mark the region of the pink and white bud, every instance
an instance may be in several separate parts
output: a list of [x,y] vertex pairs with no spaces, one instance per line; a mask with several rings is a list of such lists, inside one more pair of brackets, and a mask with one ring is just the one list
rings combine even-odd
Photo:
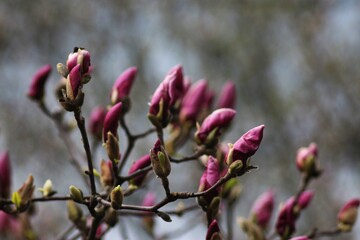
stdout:
[[306,236],[299,236],[297,237],[292,238],[289,240],[309,240],[311,239]]
[[[207,162],[207,166],[200,180],[198,191],[200,192],[205,191],[213,186],[220,178],[220,171],[218,161],[214,157],[210,156],[209,155],[209,159]],[[204,196],[203,196],[198,199],[198,203],[201,205],[209,205],[213,199],[214,197],[219,196],[220,192],[220,188],[216,188],[210,192]],[[202,203],[203,199],[205,202]]]
[[170,99],[169,92],[169,88],[168,83],[164,82],[162,82],[158,87],[152,97],[150,104],[149,110],[148,117],[152,124],[156,126],[156,127],[163,128],[168,124],[169,116]]
[[218,109],[214,111],[208,116],[206,117],[200,127],[195,134],[195,138],[198,144],[204,144],[208,145],[208,144],[212,145],[212,144],[217,142],[217,138],[220,134],[222,129],[227,127],[235,116],[236,112],[235,110],[227,108],[221,108],[223,109]]
[[[135,172],[151,165],[151,161],[150,156],[149,154],[146,154],[132,164],[128,173],[129,175],[135,173]],[[146,173],[144,173],[137,176],[130,180],[130,184],[137,186],[141,186],[146,176]]]
[[168,85],[169,91],[168,91],[170,99],[170,106],[174,106],[178,100],[181,100],[184,94],[184,83],[183,70],[181,65],[177,65],[171,69],[167,74],[164,80],[164,82]]
[[274,206],[274,193],[270,190],[260,195],[256,200],[251,210],[251,217],[255,223],[263,229],[267,229],[266,228],[271,218],[272,213]]
[[0,154],[0,197],[3,198],[7,198],[10,196],[11,180],[11,169],[10,160],[8,152],[4,152]]
[[220,94],[217,106],[219,107],[217,108],[230,108],[234,109],[235,108],[236,98],[236,88],[234,82],[230,81],[226,82],[221,91]]
[[338,228],[343,231],[350,231],[355,223],[356,223],[358,213],[358,209],[360,204],[360,199],[353,199],[349,201],[341,208],[341,209],[338,214],[337,218],[338,224]]
[[72,69],[67,77],[66,84],[66,89],[67,97],[71,100],[75,100],[78,94],[80,86],[82,85],[80,69],[80,63],[73,68]]
[[137,68],[135,67],[131,67],[127,69],[126,69],[117,79],[114,84],[111,93],[111,104],[115,104],[123,100],[124,97],[128,97],[130,93],[131,89],[136,77],[137,72]]
[[218,225],[217,221],[216,219],[212,221],[208,228],[206,236],[206,240],[223,239],[220,236],[220,229]]
[[189,121],[194,122],[196,122],[198,116],[203,106],[203,102],[206,96],[207,92],[208,84],[206,80],[202,79],[194,83],[186,93],[183,99],[181,107],[180,116],[180,121],[183,122]]
[[122,105],[121,101],[110,108],[105,117],[104,124],[103,135],[104,143],[106,143],[108,137],[107,133],[110,132],[114,135],[113,136],[117,137],[117,131],[119,119],[122,111]]
[[52,69],[50,64],[48,64],[43,66],[36,72],[31,81],[30,87],[28,90],[27,96],[32,99],[38,101],[42,99],[44,95],[45,89],[45,85],[48,78],[50,74]]
[[74,48],[74,52],[69,54],[66,64],[69,72],[71,72],[74,67],[79,64],[80,66],[80,71],[81,75],[88,73],[91,63],[90,54],[87,50],[79,48],[75,47],[77,48]]
[[297,152],[296,163],[298,169],[302,172],[306,172],[313,171],[316,166],[316,160],[318,156],[318,149],[316,144],[315,143],[311,143],[308,147],[304,147],[300,148]]
[[229,165],[235,161],[237,160],[241,160],[245,165],[247,160],[247,159],[254,155],[258,149],[262,140],[264,131],[265,125],[261,125],[251,129],[242,136],[236,141],[234,145],[231,146],[226,158],[226,164]]
[[107,111],[105,108],[101,107],[97,107],[93,109],[90,116],[89,128],[90,132],[96,139],[101,140],[102,136],[102,132],[104,124],[104,122]]

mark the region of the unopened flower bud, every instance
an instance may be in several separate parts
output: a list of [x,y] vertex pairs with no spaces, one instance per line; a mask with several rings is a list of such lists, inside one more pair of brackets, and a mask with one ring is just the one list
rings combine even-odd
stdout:
[[84,201],[83,193],[82,193],[81,189],[78,188],[72,185],[69,188],[70,192],[70,196],[74,201],[79,203],[83,203]]
[[[155,222],[153,216],[147,216],[143,217],[143,224],[146,230],[150,233],[154,232],[153,231],[154,226]],[[150,192],[146,194],[142,203],[142,206],[150,207],[155,205],[156,196],[154,193]]]
[[207,81],[203,79],[198,81],[191,86],[183,98],[180,113],[180,120],[183,124],[184,123],[188,121],[195,123],[201,111],[202,105],[206,95],[208,86]]
[[296,164],[299,171],[304,173],[310,176],[317,177],[320,173],[321,171],[319,170],[317,158],[318,156],[318,149],[316,144],[315,143],[311,143],[308,147],[303,147],[301,148],[297,151]]
[[234,145],[229,144],[229,150],[226,159],[226,163],[227,165],[231,165],[234,161],[239,160],[243,161],[244,167],[245,165],[246,167],[248,158],[249,158],[255,154],[259,147],[263,137],[263,133],[265,126],[261,125],[259,126],[251,129],[238,139],[234,144]]
[[266,238],[264,234],[264,231],[255,223],[254,222],[244,218],[242,218],[241,217],[237,219],[238,224],[239,224],[241,229],[245,232],[249,240],[266,240]]
[[0,154],[0,197],[3,198],[8,198],[10,194],[11,180],[11,169],[10,160],[8,152],[4,152]]
[[90,132],[95,138],[96,139],[101,141],[102,137],[102,132],[104,124],[104,120],[107,112],[105,108],[101,107],[97,107],[93,109],[91,113],[90,118],[89,128]]
[[33,77],[31,83],[27,96],[32,99],[38,101],[42,100],[42,99],[44,95],[45,84],[51,72],[51,65],[47,64],[47,65],[42,66],[36,73]]
[[120,209],[123,201],[124,196],[122,190],[119,184],[118,186],[114,188],[111,192],[110,199],[111,197],[111,205],[113,209]]
[[137,73],[137,68],[135,67],[131,67],[127,69],[117,78],[115,82],[111,91],[111,96],[110,96],[112,105],[122,101],[129,96],[131,89]]
[[216,219],[212,221],[208,228],[206,236],[206,240],[220,240],[223,238],[220,235],[220,229],[218,225],[217,221]]
[[170,174],[171,170],[171,166],[169,157],[163,146],[161,145],[160,140],[157,140],[157,141],[154,146],[150,151],[151,164],[152,164],[155,174],[160,178],[165,178]]
[[109,208],[106,213],[104,218],[104,222],[110,226],[113,227],[117,224],[118,220],[118,218],[116,210],[112,208]]
[[220,134],[222,129],[227,127],[235,116],[236,112],[235,110],[227,108],[221,108],[223,109],[218,109],[214,111],[208,116],[206,117],[200,127],[195,134],[195,139],[198,144],[203,144],[209,146],[214,146],[217,142],[217,140]]
[[170,99],[168,89],[168,85],[166,82],[162,82],[158,87],[153,95],[151,100],[149,109],[148,118],[153,125],[158,128],[163,128],[167,126],[169,119],[169,113]]
[[274,193],[270,190],[269,190],[258,197],[252,207],[250,215],[250,219],[259,226],[263,229],[267,229],[266,228],[270,220],[274,205]]
[[80,87],[82,84],[81,80],[80,65],[78,64],[71,70],[67,77],[66,86],[66,93],[67,97],[71,100],[75,100],[78,95],[78,94]]
[[23,184],[17,192],[13,193],[13,203],[14,201],[17,208],[20,212],[26,210],[26,209],[28,206],[30,200],[31,200],[35,187],[33,184],[34,180],[33,176],[31,175],[29,175],[25,182]]
[[236,100],[236,88],[234,83],[235,82],[230,81],[226,82],[221,91],[220,94],[218,102],[218,108],[230,108],[234,109]]
[[71,221],[75,223],[82,219],[83,214],[81,208],[73,201],[67,201],[67,207],[68,217]]
[[80,65],[80,71],[82,75],[88,73],[91,64],[90,53],[86,50],[82,48],[75,47],[73,53],[70,53],[67,60],[66,64],[69,72],[71,72],[73,68],[77,65]]
[[299,236],[297,237],[292,238],[289,240],[309,240],[311,239],[306,236]]
[[170,101],[169,103],[171,107],[175,106],[178,100],[181,100],[184,94],[183,69],[182,71],[182,65],[178,65],[174,67],[173,67],[167,74],[164,80],[164,82],[168,84],[168,89],[169,87],[168,94],[169,92]]
[[109,131],[107,134],[107,139],[105,143],[105,148],[107,153],[110,160],[116,164],[117,164],[120,159],[120,152],[118,139]]
[[353,199],[349,201],[341,208],[341,209],[338,214],[337,219],[338,223],[338,227],[341,231],[346,232],[351,231],[351,230],[353,226],[356,222],[358,211],[358,210],[360,203],[360,199]]
[[53,185],[51,180],[49,179],[47,179],[44,184],[43,187],[44,188],[39,188],[39,192],[40,191],[42,192],[44,197],[49,197],[55,194],[57,192],[53,190]]
[[113,136],[117,137],[117,133],[118,123],[121,113],[122,105],[121,101],[110,108],[105,117],[104,123],[104,127],[103,132],[104,143],[106,143],[107,139],[107,136],[108,132],[111,132]]
[[[146,154],[132,164],[128,173],[129,175],[135,173],[135,172],[151,165],[151,161],[150,156],[149,154]],[[146,173],[143,173],[131,179],[129,182],[130,185],[141,186],[142,183],[146,176]]]
[[104,187],[109,187],[113,185],[114,177],[113,178],[112,167],[112,163],[113,162],[109,161],[102,160],[100,164],[100,178],[101,182]]

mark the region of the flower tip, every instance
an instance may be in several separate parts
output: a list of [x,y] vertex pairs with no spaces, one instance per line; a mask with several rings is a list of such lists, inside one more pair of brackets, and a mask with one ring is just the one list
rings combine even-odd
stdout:
[[33,77],[31,81],[31,83],[27,96],[35,100],[41,100],[44,94],[44,87],[47,80],[52,70],[52,68],[50,64],[46,64],[38,69],[38,70]]

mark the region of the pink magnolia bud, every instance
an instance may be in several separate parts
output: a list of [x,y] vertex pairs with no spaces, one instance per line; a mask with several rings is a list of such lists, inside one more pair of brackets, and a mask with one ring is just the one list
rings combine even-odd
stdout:
[[[209,155],[209,160],[208,160],[206,169],[203,174],[200,180],[200,182],[198,190],[200,192],[205,191],[210,188],[219,180],[220,176],[220,172],[219,165],[217,161],[214,157],[210,156]],[[205,200],[207,205],[210,204],[213,198],[219,195],[221,189],[217,188],[207,194],[207,195],[203,196],[201,200]],[[203,204],[198,201],[201,205]]]
[[72,69],[67,77],[66,84],[66,89],[67,97],[72,100],[75,100],[76,96],[77,97],[79,90],[80,87],[82,83],[81,81],[80,64],[78,64]]
[[350,231],[355,223],[357,218],[358,210],[360,203],[360,199],[353,199],[349,201],[341,208],[341,209],[338,214],[337,218],[338,222],[338,228],[343,231]]
[[180,114],[180,118],[181,122],[189,121],[196,122],[196,120],[200,111],[203,106],[203,102],[205,98],[207,93],[207,89],[208,85],[206,80],[202,79],[193,84],[190,88],[186,93],[183,99]]
[[270,220],[274,205],[274,193],[270,190],[269,190],[258,197],[253,206],[251,210],[251,214],[253,218],[255,223],[261,227],[261,228],[266,229],[267,226]]
[[233,146],[231,146],[227,156],[226,159],[226,163],[229,165],[233,162],[237,160],[242,160],[244,165],[245,164],[247,159],[255,154],[259,147],[263,137],[263,130],[264,132],[265,125],[261,125],[251,129],[238,139]]
[[309,240],[311,239],[306,236],[299,236],[297,237],[292,238],[289,240]]
[[10,194],[11,178],[11,168],[9,156],[8,152],[4,152],[0,154],[0,197],[4,198],[8,198]]
[[214,91],[213,91],[209,89],[208,89],[205,96],[203,103],[203,108],[207,109],[211,109],[212,107],[212,106],[214,99],[215,95]]
[[103,135],[104,143],[106,143],[107,139],[107,133],[110,132],[115,136],[117,136],[117,133],[118,123],[121,113],[122,103],[120,102],[112,106],[108,112],[105,117],[104,124]]
[[200,127],[195,134],[195,138],[198,144],[210,144],[214,143],[220,133],[221,129],[227,127],[230,123],[234,116],[235,116],[236,112],[235,110],[227,108],[221,108],[223,109],[218,109],[214,111],[208,116],[206,117]]
[[[8,233],[13,234],[12,236],[14,237],[15,235],[20,235],[21,229],[20,222],[13,216],[9,214],[2,211],[0,211],[0,236],[4,236],[2,235],[7,232]],[[21,238],[17,238],[15,239],[19,239]],[[18,237],[20,236],[16,236]]]
[[158,127],[165,127],[168,123],[170,102],[169,89],[168,83],[164,82],[162,82],[158,87],[152,97],[150,104],[148,116],[149,119],[153,124],[154,125]]
[[221,91],[220,96],[218,102],[218,108],[230,108],[234,109],[236,100],[236,90],[234,82],[230,81],[226,82]]
[[148,207],[155,205],[156,197],[156,195],[154,193],[150,192],[146,194],[142,203],[142,206],[150,206]]
[[304,191],[300,196],[298,200],[298,207],[299,205],[300,209],[304,209],[308,206],[312,199],[314,195],[314,192],[310,191]]
[[221,239],[219,233],[220,235],[220,229],[219,227],[216,219],[214,219],[209,226],[207,232],[206,236],[206,240]]
[[74,67],[79,64],[80,66],[80,72],[82,75],[87,73],[89,72],[90,64],[91,66],[90,54],[87,50],[80,48],[76,48],[78,47],[74,48],[74,52],[69,54],[66,64],[69,72],[71,72]]
[[102,131],[106,114],[106,109],[102,107],[97,107],[93,109],[90,116],[90,121],[89,125],[90,133],[97,139],[101,140],[102,136]]
[[[151,165],[150,155],[148,154],[146,154],[132,164],[128,173],[129,175],[135,173],[135,172]],[[143,173],[134,178],[129,183],[137,186],[140,186],[145,178],[146,174],[147,173]]]
[[316,144],[314,143],[312,143],[308,146],[310,147],[303,147],[301,148],[297,151],[296,164],[298,168],[301,172],[311,172],[315,170],[316,166],[316,159],[318,155],[318,149]]
[[153,170],[158,177],[163,179],[164,178],[168,177],[171,171],[171,166],[169,157],[165,149],[161,144],[159,138],[154,145],[154,147],[150,150],[150,154],[151,164],[153,168]]
[[111,103],[114,104],[120,102],[123,98],[128,96],[129,95],[134,81],[137,73],[137,68],[135,67],[131,67],[127,69],[117,78],[117,79],[114,84],[111,93]]
[[167,74],[164,80],[168,85],[169,88],[170,106],[172,106],[176,104],[176,102],[182,98],[184,94],[184,85],[183,70],[181,65],[177,65],[171,69]]
[[44,95],[44,92],[45,84],[50,74],[52,69],[50,64],[49,64],[42,66],[36,73],[33,77],[31,82],[30,87],[28,91],[27,96],[34,100],[38,100],[38,101],[42,99]]

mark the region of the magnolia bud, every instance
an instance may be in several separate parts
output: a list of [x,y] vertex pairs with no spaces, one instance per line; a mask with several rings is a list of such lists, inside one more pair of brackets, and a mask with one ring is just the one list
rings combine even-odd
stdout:
[[135,67],[131,67],[127,69],[117,78],[115,82],[111,91],[111,96],[110,96],[112,105],[113,104],[117,104],[115,103],[121,102],[126,98],[127,98],[130,93],[131,89],[137,73],[137,68]]
[[104,123],[104,127],[103,132],[104,143],[106,143],[108,134],[108,132],[111,132],[113,136],[117,137],[117,134],[118,122],[120,118],[122,106],[122,105],[121,101],[110,108],[105,117]]
[[341,208],[341,209],[338,214],[337,218],[338,222],[338,227],[341,231],[346,232],[351,231],[352,228],[355,223],[357,218],[358,210],[360,203],[360,199],[353,199],[349,201]]
[[306,236],[299,236],[297,237],[292,238],[289,240],[309,240],[311,239]]
[[49,64],[42,66],[36,73],[33,77],[31,83],[27,96],[32,99],[38,101],[42,100],[45,91],[44,90],[46,82],[51,72],[51,65]]
[[112,208],[109,208],[106,213],[104,218],[104,222],[110,226],[113,227],[117,224],[118,220],[118,218],[116,210]]
[[152,164],[155,174],[160,178],[165,178],[170,174],[171,170],[171,166],[170,162],[169,157],[163,146],[161,145],[160,140],[157,140],[157,141],[154,146],[150,151],[151,164]]
[[98,140],[101,141],[102,136],[102,132],[104,124],[104,120],[107,112],[105,108],[101,107],[97,107],[92,110],[90,117],[89,129],[91,134]]
[[251,157],[251,156],[255,154],[259,147],[263,137],[263,133],[265,126],[261,125],[259,126],[251,129],[238,139],[233,145],[229,143],[229,150],[226,159],[226,163],[227,165],[231,165],[234,161],[238,160],[242,161],[244,166],[248,165],[247,164],[247,159]]
[[169,113],[170,99],[168,91],[168,83],[164,82],[162,82],[158,87],[153,95],[151,100],[149,109],[148,118],[153,125],[157,128],[163,128],[167,126],[169,119]]
[[53,188],[52,181],[49,179],[47,179],[44,184],[43,187],[44,188],[39,188],[39,192],[40,191],[42,192],[44,197],[49,197],[57,193],[56,192],[55,190],[54,192]]
[[206,236],[206,240],[216,240],[216,239],[220,240],[222,239],[220,235],[220,229],[218,225],[217,221],[216,219],[212,221],[209,226],[207,232]]
[[3,198],[8,198],[10,193],[11,179],[11,169],[10,160],[8,152],[4,152],[0,154],[0,197]]
[[301,148],[297,151],[296,164],[299,171],[304,173],[308,175],[308,176],[317,177],[321,172],[321,170],[319,170],[317,158],[318,156],[318,149],[316,144],[315,143],[311,143],[308,147],[303,147]]
[[234,82],[230,81],[226,82],[221,91],[220,94],[218,102],[218,108],[230,108],[234,109],[236,100],[236,90]]
[[90,59],[90,53],[86,50],[83,48],[81,48],[75,47],[73,53],[70,53],[67,60],[66,64],[69,71],[70,73],[76,65],[80,65],[81,75],[85,74],[89,72],[90,64],[91,66]]
[[67,205],[68,217],[73,223],[77,222],[82,219],[83,214],[81,208],[73,201],[67,201]]
[[104,187],[109,187],[113,185],[114,179],[112,171],[112,162],[110,161],[101,160],[100,167],[100,176],[101,182]]
[[78,188],[72,185],[69,188],[70,192],[70,196],[75,202],[82,203],[84,202],[84,199],[82,191]]
[[116,164],[117,164],[120,159],[120,155],[119,144],[118,139],[109,131],[107,134],[107,139],[105,143],[105,148],[107,153],[110,160]]
[[[129,175],[135,173],[135,172],[151,165],[151,161],[150,156],[149,154],[146,154],[132,164],[128,173]],[[130,185],[141,186],[142,183],[146,176],[146,173],[143,173],[131,179],[129,182]]]
[[35,186],[33,185],[34,179],[32,175],[29,175],[27,179],[23,184],[21,187],[17,192],[13,193],[12,199],[15,204],[17,208],[20,212],[25,211],[28,206],[29,202],[32,198],[33,192],[34,192]]
[[173,67],[167,74],[164,80],[165,83],[168,84],[168,89],[169,87],[168,94],[169,92],[170,101],[169,103],[171,107],[176,107],[178,101],[183,97],[184,93],[183,71],[181,65],[176,65],[178,66]]
[[246,234],[247,235],[249,240],[265,240],[266,238],[264,235],[264,231],[256,224],[252,221],[242,218],[238,218],[237,221],[241,228]]
[[251,210],[250,217],[254,223],[255,223],[263,229],[267,229],[266,228],[270,220],[274,205],[274,194],[271,190],[264,193],[257,198]]
[[205,119],[195,134],[195,139],[198,144],[202,144],[206,145],[210,147],[215,145],[217,142],[218,137],[221,133],[221,129],[227,127],[230,123],[234,116],[235,116],[236,112],[235,110],[227,108],[221,108],[223,109],[218,109],[214,111],[207,117]]
[[111,192],[110,199],[111,197],[111,205],[113,209],[120,209],[123,201],[124,196],[122,190],[119,184],[118,186],[114,188]]
[[80,65],[78,64],[71,70],[67,77],[66,86],[66,91],[67,97],[71,100],[75,100],[77,96],[81,85],[82,85],[81,80]]

